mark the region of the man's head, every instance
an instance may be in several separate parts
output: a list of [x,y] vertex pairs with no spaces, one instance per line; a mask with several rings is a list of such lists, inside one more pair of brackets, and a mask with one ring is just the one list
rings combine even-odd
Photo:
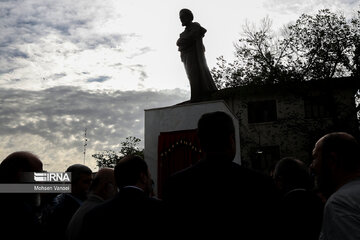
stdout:
[[118,186],[120,188],[127,186],[135,186],[143,189],[145,193],[149,195],[152,191],[152,181],[150,173],[147,164],[143,158],[137,155],[128,155],[120,160],[116,165],[114,171],[115,175],[115,179]]
[[322,191],[325,195],[329,196],[344,184],[356,176],[358,176],[360,172],[360,146],[354,137],[347,133],[343,132],[334,132],[324,136],[317,141],[313,150],[313,161],[311,165],[312,170],[316,176],[316,183],[320,191]]
[[207,113],[200,118],[198,122],[198,135],[202,149],[208,156],[213,155],[220,155],[227,160],[231,161],[234,159],[236,151],[235,136],[235,130],[232,118],[224,112],[218,111],[217,112]]
[[312,187],[310,175],[308,169],[305,164],[301,161],[295,158],[290,157],[286,157],[279,160],[275,166],[273,177],[275,182],[278,189],[284,193],[286,193],[294,189],[300,188],[305,189],[309,189]]
[[89,192],[90,190],[90,192],[99,196],[105,200],[109,199],[115,195],[117,191],[115,180],[114,171],[112,168],[101,168],[96,174],[90,186]]
[[30,152],[23,151],[19,151],[10,154],[1,162],[0,167],[0,182],[5,183],[15,183],[19,182],[22,177],[21,174],[25,172],[39,172],[43,171],[43,165],[41,161],[37,156]]
[[[30,152],[23,151],[19,151],[10,154],[1,162],[0,167],[0,183],[18,183],[22,182],[25,172],[43,172],[43,165],[41,160],[37,156]],[[20,194],[16,193],[14,194],[8,194],[7,197],[13,201],[22,200],[20,201],[25,202],[31,206],[36,207],[40,205],[40,193],[28,193]]]
[[84,165],[80,164],[73,164],[67,168],[66,172],[71,172],[71,179],[72,187],[71,194],[82,200],[85,200],[87,196],[92,179],[92,172],[90,168]]
[[189,9],[181,9],[179,13],[179,16],[182,23],[182,26],[187,26],[193,21],[194,17],[192,13]]

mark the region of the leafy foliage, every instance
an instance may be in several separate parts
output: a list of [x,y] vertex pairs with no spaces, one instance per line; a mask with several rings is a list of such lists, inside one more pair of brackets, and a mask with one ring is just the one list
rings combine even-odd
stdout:
[[300,16],[296,23],[283,28],[281,32],[281,36],[275,36],[271,29],[272,24],[270,19],[266,18],[262,20],[260,28],[246,24],[243,30],[243,36],[235,45],[235,60],[229,64],[222,56],[217,59],[217,66],[212,69],[212,74],[218,89],[253,84],[259,85],[266,84],[271,84],[281,82],[291,82],[315,79],[325,79],[343,76],[360,76],[360,11],[357,12],[357,16],[348,21],[342,15],[338,15],[329,11],[328,9],[320,10],[315,16],[304,14]]
[[99,168],[107,167],[111,167],[111,168],[115,167],[116,163],[124,157],[128,155],[134,154],[139,155],[143,157],[144,155],[144,149],[140,149],[138,146],[141,140],[138,138],[130,136],[125,139],[125,141],[121,142],[121,147],[120,151],[117,152],[113,150],[105,150],[101,152],[93,154],[92,157],[96,158],[96,163]]
[[354,61],[354,51],[356,47],[355,38],[356,32],[351,27],[343,16],[339,16],[326,9],[320,11],[316,16],[312,16],[303,14],[297,21],[296,24],[289,27],[291,33],[289,39],[291,48],[293,52],[293,60],[288,62],[293,64],[305,79],[323,79],[351,75],[351,72],[355,70],[356,64]]

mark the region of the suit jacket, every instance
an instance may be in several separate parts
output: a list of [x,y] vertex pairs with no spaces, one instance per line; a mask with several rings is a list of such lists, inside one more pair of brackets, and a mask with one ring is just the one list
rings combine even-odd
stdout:
[[268,239],[273,229],[272,223],[276,223],[273,218],[277,197],[275,187],[272,181],[269,177],[245,168],[233,162],[222,162],[221,159],[204,159],[193,166],[171,176],[165,185],[164,194],[164,199],[173,222],[177,222],[171,227],[186,234],[195,231],[199,236],[208,237],[221,234],[224,238],[227,235],[232,238],[236,236],[243,237],[240,239],[265,239],[264,236]]
[[95,207],[84,216],[83,228],[82,230],[81,239],[91,240],[92,239],[111,239],[120,234],[122,236],[130,236],[134,239],[147,236],[147,237],[151,236],[151,233],[157,233],[157,228],[161,225],[159,222],[162,218],[162,205],[160,200],[148,197],[139,189],[130,187],[128,188],[122,188],[114,198],[103,203]]
[[86,200],[84,202],[74,214],[71,219],[67,227],[66,232],[66,239],[69,240],[76,240],[79,238],[79,234],[81,234],[81,232],[83,221],[84,215],[96,206],[101,203],[105,200],[99,196],[95,194],[90,194]]
[[37,239],[41,240],[43,235],[39,220],[39,213],[35,207],[24,199],[26,198],[26,194],[14,193],[16,194],[8,193],[0,193],[0,230],[1,236],[0,238],[5,239],[21,240],[26,239]]
[[283,196],[281,202],[281,211],[280,213],[282,225],[282,239],[288,239],[299,240],[304,239],[311,240],[315,240],[319,239],[320,233],[324,206],[320,198],[313,192],[309,190],[301,189],[295,189],[290,191]]
[[53,201],[47,209],[43,211],[42,222],[43,226],[45,235],[49,236],[55,232],[57,233],[52,236],[52,240],[64,240],[67,227],[71,219],[74,214],[82,204],[81,200],[80,200],[71,194],[65,193],[61,193],[55,197]]

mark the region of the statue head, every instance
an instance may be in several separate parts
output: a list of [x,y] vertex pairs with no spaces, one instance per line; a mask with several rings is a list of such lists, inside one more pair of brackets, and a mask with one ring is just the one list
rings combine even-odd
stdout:
[[182,26],[187,26],[193,21],[194,17],[192,13],[189,9],[181,9],[179,13],[179,16],[182,23]]

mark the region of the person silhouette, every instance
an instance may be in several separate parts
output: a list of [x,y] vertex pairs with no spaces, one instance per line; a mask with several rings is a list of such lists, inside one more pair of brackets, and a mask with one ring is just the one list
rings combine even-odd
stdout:
[[217,90],[217,88],[213,80],[207,65],[204,52],[205,52],[205,48],[203,44],[203,38],[207,30],[198,23],[193,21],[193,16],[192,12],[188,9],[181,9],[179,15],[182,26],[185,26],[185,30],[181,33],[179,38],[176,43],[181,54],[181,61],[183,62],[187,76],[189,80],[191,91],[191,102],[200,101],[205,99],[210,96],[211,93]]
[[[0,231],[3,237],[17,240],[24,239],[42,239],[43,233],[40,225],[38,208],[40,205],[40,193],[0,193]],[[0,184],[12,184],[21,183],[25,172],[43,172],[43,164],[39,157],[30,152],[24,151],[17,151],[19,152],[14,152],[7,156],[0,164]]]
[[[193,237],[209,238],[220,234],[224,239],[236,237],[242,239],[271,239],[273,229],[271,225],[274,221],[272,211],[277,200],[276,190],[271,178],[241,166],[233,161],[236,153],[235,130],[232,117],[221,111],[203,114],[198,122],[198,135],[201,147],[205,157],[192,166],[174,174],[166,181],[163,193],[163,200],[166,206],[173,232],[179,232],[186,236],[190,233]],[[187,227],[183,226],[185,222]]]
[[[138,239],[147,237],[152,238],[159,237],[162,225],[159,221],[162,219],[162,201],[151,197],[152,187],[153,182],[146,162],[142,157],[135,155],[127,155],[117,163],[114,170],[115,178],[119,191],[114,198],[95,207],[86,214],[85,213],[81,237],[84,240],[112,239],[115,234],[119,238],[127,238]],[[109,231],[104,231],[106,229]]]
[[42,224],[47,235],[56,232],[56,235],[52,236],[52,239],[57,240],[64,240],[66,232],[67,227],[73,215],[82,204],[86,200],[88,192],[92,179],[92,170],[88,167],[82,164],[73,164],[66,169],[66,172],[71,172],[71,193],[62,193],[56,196],[50,204],[50,206],[43,213],[42,220]]
[[309,168],[301,160],[291,157],[284,157],[277,162],[274,169],[273,176],[276,185],[281,194],[279,218],[280,218],[282,229],[280,239],[287,239],[300,240],[304,239],[313,240],[318,240],[321,227],[323,210],[323,204],[321,199],[313,191],[313,181],[310,174]]
[[89,190],[89,194],[87,198],[84,202],[72,217],[67,227],[66,234],[66,240],[76,240],[80,239],[80,237],[84,215],[92,209],[99,204],[104,202],[114,197],[117,192],[116,182],[115,184],[114,170],[111,168],[101,168],[96,174],[90,186]]
[[313,150],[313,161],[310,167],[315,175],[315,181],[319,191],[324,195],[327,200],[325,204],[322,227],[319,239],[323,240],[342,239],[346,240],[351,239],[360,239],[360,146],[358,142],[351,134],[343,132],[334,132],[325,135],[317,141]]

